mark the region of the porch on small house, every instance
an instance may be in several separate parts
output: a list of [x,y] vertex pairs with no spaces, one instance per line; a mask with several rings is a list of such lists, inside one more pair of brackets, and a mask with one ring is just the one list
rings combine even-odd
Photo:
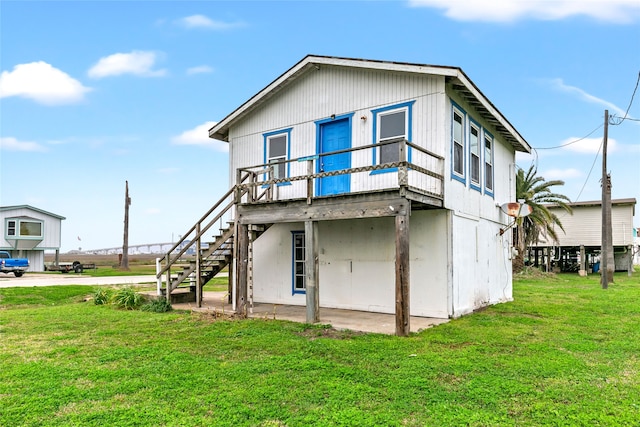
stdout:
[[[404,139],[394,139],[378,143],[290,159],[284,159],[237,169],[235,183],[182,237],[157,264],[157,293],[171,300],[172,294],[188,280],[194,280],[195,306],[202,306],[204,285],[226,267],[229,271],[232,309],[241,315],[248,315],[253,303],[253,282],[254,242],[275,223],[304,223],[304,276],[306,285],[305,300],[306,319],[308,323],[318,323],[322,318],[319,311],[319,270],[318,225],[322,221],[393,217],[395,226],[395,301],[390,302],[395,308],[396,334],[405,336],[410,332],[409,293],[409,221],[412,210],[439,209],[443,207],[443,188],[444,158]],[[182,258],[191,250],[197,256],[186,263]],[[209,242],[206,238],[217,225],[220,231]],[[384,163],[371,161],[384,158]]]
[[[253,256],[252,243],[258,236],[252,231],[255,226],[266,228],[278,223],[304,223],[306,303],[306,319],[308,323],[318,323],[325,316],[323,307],[320,315],[319,293],[322,286],[319,271],[318,222],[323,221],[346,220],[385,217],[395,217],[395,330],[397,335],[406,335],[411,331],[409,307],[409,221],[412,210],[439,209],[443,207],[443,186],[444,158],[404,139],[395,139],[376,144],[257,165],[238,169],[236,173],[235,197],[236,251],[236,276],[234,301],[237,312],[248,313],[248,307],[253,304],[252,271]],[[371,164],[377,150],[386,150],[389,163]],[[398,156],[388,155],[396,151]]]

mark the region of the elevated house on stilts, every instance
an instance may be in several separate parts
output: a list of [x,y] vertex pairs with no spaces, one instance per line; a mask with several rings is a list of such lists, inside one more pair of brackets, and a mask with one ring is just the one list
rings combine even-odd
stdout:
[[[174,251],[163,258],[158,275],[170,292],[191,273],[196,275],[195,298],[200,302],[202,286],[224,266],[230,266],[233,308],[245,314],[253,302],[306,306],[307,322],[319,322],[324,307],[395,314],[397,335],[408,335],[410,316],[445,318],[458,317],[484,306],[512,300],[511,233],[500,233],[511,221],[498,207],[503,203],[515,200],[515,151],[530,152],[530,146],[460,68],[308,55],[210,129],[210,137],[229,142],[230,189],[184,236],[199,255],[193,263],[175,276],[170,270],[181,254]],[[220,233],[212,243],[205,239],[219,223]],[[183,241],[175,245],[187,251]]]

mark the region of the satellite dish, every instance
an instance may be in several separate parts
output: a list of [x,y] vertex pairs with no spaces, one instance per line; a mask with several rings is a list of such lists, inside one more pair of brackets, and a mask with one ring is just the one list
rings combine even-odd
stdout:
[[510,203],[505,203],[500,207],[503,212],[509,216],[516,218],[523,217],[527,216],[533,212],[533,208],[525,203],[509,202]]

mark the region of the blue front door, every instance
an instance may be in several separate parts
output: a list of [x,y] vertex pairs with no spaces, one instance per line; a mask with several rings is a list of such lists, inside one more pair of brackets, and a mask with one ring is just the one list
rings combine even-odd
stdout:
[[[319,124],[319,154],[341,150],[350,148],[351,144],[350,129],[350,118],[345,118]],[[317,187],[317,192],[319,196],[323,196],[347,193],[350,191],[350,174],[343,174],[329,177],[320,178]],[[318,161],[318,172],[327,172],[351,168],[351,152],[326,156],[321,156]]]

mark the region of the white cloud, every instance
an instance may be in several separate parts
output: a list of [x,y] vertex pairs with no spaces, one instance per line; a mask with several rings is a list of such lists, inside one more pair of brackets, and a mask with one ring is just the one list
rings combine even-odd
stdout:
[[187,75],[201,74],[206,73],[211,73],[215,70],[211,67],[206,65],[202,65],[200,66],[192,67],[187,69],[186,74],[187,72]]
[[0,150],[12,151],[33,152],[43,152],[48,151],[47,148],[35,142],[24,141],[20,141],[13,137],[0,137]]
[[445,15],[452,19],[461,21],[512,22],[525,19],[544,20],[559,20],[578,15],[586,16],[601,21],[621,23],[630,23],[640,18],[640,2],[636,0],[492,0],[488,1],[468,0],[408,0],[411,7],[430,7],[444,10]]
[[46,105],[57,105],[75,103],[83,100],[84,94],[92,90],[62,71],[43,61],[15,65],[13,71],[3,71],[0,75],[0,98],[15,96],[27,98]]
[[188,29],[198,29],[221,30],[226,30],[244,26],[244,23],[240,22],[225,22],[211,19],[204,15],[197,14],[182,18],[176,21],[180,25]]
[[102,58],[88,71],[88,75],[93,78],[101,78],[111,76],[116,76],[126,74],[131,74],[144,77],[155,77],[167,75],[165,69],[156,70],[152,69],[161,55],[157,53],[149,51],[133,51],[129,53],[117,53]]
[[[560,145],[571,144],[564,147],[564,150],[580,153],[589,154],[597,154],[601,147],[603,140],[602,138],[587,138],[581,139],[577,137],[571,137],[562,141]],[[615,152],[617,149],[617,141],[612,138],[608,138],[607,143],[607,153]],[[575,141],[578,142],[571,143]]]
[[579,170],[572,168],[567,169],[553,169],[547,170],[539,174],[542,176],[547,180],[558,180],[556,179],[564,180],[568,178],[578,178],[583,176],[583,173]]
[[592,95],[577,87],[565,84],[563,80],[559,78],[549,80],[551,87],[556,90],[572,94],[578,98],[593,104],[597,104],[616,112],[621,116],[624,116],[625,111],[614,104],[610,102]]
[[228,145],[226,142],[209,138],[209,129],[217,123],[210,121],[197,126],[190,130],[185,131],[181,134],[172,138],[172,143],[178,145],[196,145],[210,147],[218,151],[228,152]]

